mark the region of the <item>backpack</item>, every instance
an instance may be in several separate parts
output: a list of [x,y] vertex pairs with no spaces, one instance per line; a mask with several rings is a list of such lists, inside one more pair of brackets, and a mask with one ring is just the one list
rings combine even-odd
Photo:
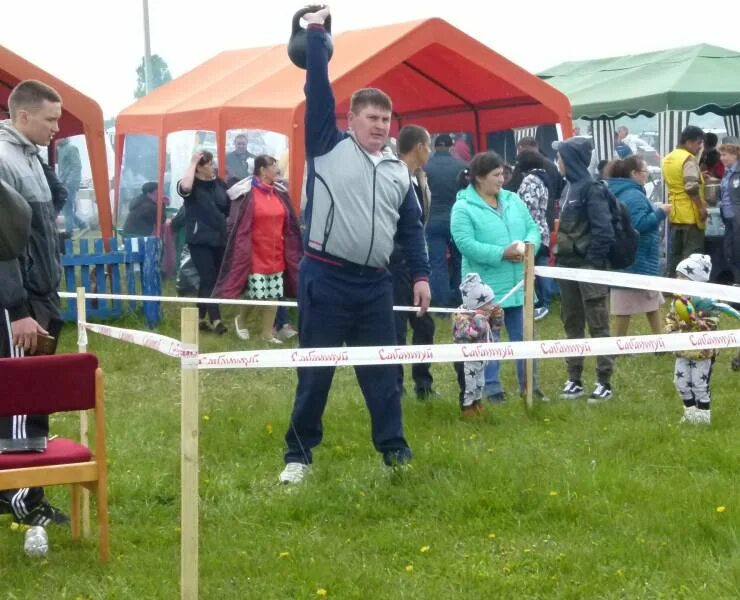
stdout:
[[630,267],[635,261],[639,244],[640,234],[632,225],[629,208],[613,194],[603,182],[595,182],[604,190],[608,199],[615,239],[610,249],[608,258],[611,268],[618,270]]

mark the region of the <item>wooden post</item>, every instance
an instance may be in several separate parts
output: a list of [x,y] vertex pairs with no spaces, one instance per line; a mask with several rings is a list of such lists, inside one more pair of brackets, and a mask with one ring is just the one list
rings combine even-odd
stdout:
[[199,424],[199,377],[197,361],[198,345],[198,313],[196,308],[183,308],[181,312],[181,337],[184,351],[191,353],[182,357],[181,364],[181,600],[198,600],[198,532],[199,502],[198,483],[199,473],[198,446]]
[[[527,243],[525,248],[524,289],[525,300],[524,305],[524,341],[532,341],[534,337],[534,272],[535,252],[533,244]],[[531,409],[533,405],[533,359],[525,359],[525,366],[526,392],[525,398],[525,402],[527,409]]]
[[[77,310],[78,332],[78,352],[83,353],[87,352],[87,345],[81,337],[79,323],[83,323],[87,321],[86,312],[86,300],[84,287],[77,287],[77,296],[76,300]],[[82,508],[81,512],[82,528],[82,536],[86,538],[90,536],[90,493],[88,489],[83,488],[81,496]],[[88,412],[84,410],[80,412],[80,443],[85,446],[89,444],[89,435]],[[73,502],[77,501],[73,495]],[[78,511],[80,507],[75,507]]]

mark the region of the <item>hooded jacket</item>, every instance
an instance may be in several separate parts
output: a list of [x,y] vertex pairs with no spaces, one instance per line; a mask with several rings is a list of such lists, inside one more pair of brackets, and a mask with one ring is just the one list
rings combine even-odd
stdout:
[[607,181],[608,189],[628,208],[633,227],[638,231],[640,235],[637,253],[634,263],[623,271],[627,272],[648,275],[659,276],[659,260],[660,240],[659,223],[667,217],[662,209],[654,207],[645,194],[644,188],[636,181],[630,178],[612,178]]
[[[478,273],[483,281],[492,288],[497,298],[501,298],[523,279],[524,268],[522,262],[512,262],[503,258],[505,248],[515,241],[530,242],[534,244],[536,253],[540,245],[540,233],[525,204],[516,194],[503,189],[498,193],[499,212],[487,205],[472,184],[457,194],[457,199],[452,209],[451,222],[451,234],[462,256],[462,277],[472,272]],[[502,303],[503,308],[522,306],[524,301],[524,294],[521,288]]]
[[565,166],[566,187],[561,198],[560,219],[557,241],[554,251],[557,265],[567,267],[590,267],[601,269],[607,268],[609,253],[615,238],[609,202],[608,190],[594,181],[588,169],[593,148],[590,138],[572,138],[558,145],[558,152]]
[[16,259],[0,262],[0,307],[8,310],[11,322],[29,316],[28,297],[33,296],[44,298],[56,293],[59,284],[61,271],[57,246],[57,236],[52,195],[38,155],[38,148],[12,126],[10,120],[0,121],[0,178],[21,194],[31,209],[31,227],[25,251]]

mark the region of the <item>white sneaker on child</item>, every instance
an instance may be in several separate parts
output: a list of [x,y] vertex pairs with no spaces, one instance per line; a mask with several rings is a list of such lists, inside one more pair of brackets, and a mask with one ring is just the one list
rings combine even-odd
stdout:
[[684,414],[680,421],[681,424],[687,423],[688,424],[704,424],[708,425],[711,424],[711,410],[702,410],[695,406],[690,406],[688,407],[684,407]]

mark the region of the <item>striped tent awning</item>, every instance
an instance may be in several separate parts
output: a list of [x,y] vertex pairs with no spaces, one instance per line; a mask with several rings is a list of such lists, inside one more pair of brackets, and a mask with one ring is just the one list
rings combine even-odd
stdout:
[[740,138],[740,115],[726,115],[724,119],[725,126],[728,136],[732,136]]
[[536,138],[537,128],[536,126],[534,127],[530,127],[520,128],[514,129],[515,142],[518,143],[523,137],[529,137]]

